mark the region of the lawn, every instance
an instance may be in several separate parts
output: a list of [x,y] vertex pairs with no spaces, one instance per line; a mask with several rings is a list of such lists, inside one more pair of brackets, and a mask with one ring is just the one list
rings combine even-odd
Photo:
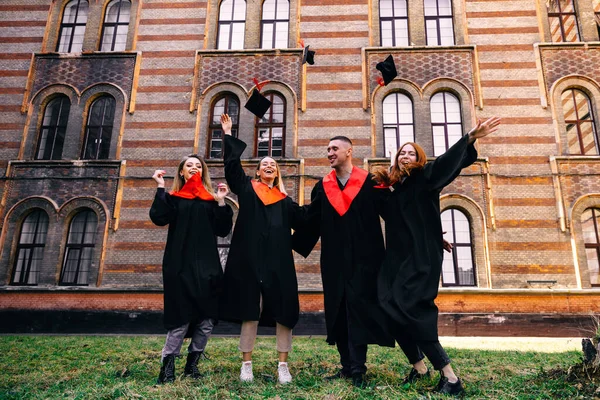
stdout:
[[[431,389],[437,382],[437,375],[430,380],[408,387],[403,387],[400,382],[410,368],[399,349],[380,348],[374,345],[369,348],[367,377],[370,383],[367,389],[355,389],[348,380],[325,382],[322,376],[334,373],[338,367],[336,347],[328,346],[322,337],[298,337],[294,339],[294,350],[290,355],[290,369],[295,380],[289,385],[279,385],[276,381],[276,359],[274,337],[259,337],[253,359],[255,380],[252,384],[239,382],[240,354],[237,349],[238,338],[211,337],[206,351],[210,359],[200,361],[199,368],[206,375],[198,382],[182,376],[185,356],[177,360],[176,369],[178,377],[175,383],[161,386],[154,385],[159,369],[160,352],[165,338],[156,336],[0,336],[0,399],[327,399],[412,399],[445,398],[431,394]],[[447,348],[456,370],[464,382],[468,399],[591,399],[592,388],[568,382],[563,371],[581,361],[581,353],[577,351],[552,353],[512,351],[472,350]]]

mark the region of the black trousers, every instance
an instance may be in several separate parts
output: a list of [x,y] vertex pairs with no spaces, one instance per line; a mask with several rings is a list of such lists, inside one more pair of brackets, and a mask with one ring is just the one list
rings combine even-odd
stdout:
[[336,343],[337,349],[340,355],[340,360],[342,367],[342,373],[348,376],[355,374],[365,374],[367,369],[366,364],[367,352],[368,346],[365,344],[354,344],[352,339],[349,322],[347,304],[345,298],[341,304],[337,319],[335,324],[336,338]]
[[425,355],[432,364],[435,370],[440,370],[447,365],[450,364],[450,359],[438,340],[432,341],[415,340],[406,333],[396,333],[395,338],[411,365],[423,359]]

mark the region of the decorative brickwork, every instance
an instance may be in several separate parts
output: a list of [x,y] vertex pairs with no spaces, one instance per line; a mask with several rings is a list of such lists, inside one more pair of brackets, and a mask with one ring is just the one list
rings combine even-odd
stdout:
[[597,67],[600,63],[600,45],[596,44],[580,43],[571,43],[573,44],[549,45],[539,45],[539,50],[546,89],[548,93],[555,82],[566,76],[573,75],[584,76],[593,79],[598,83],[600,80],[600,72]]

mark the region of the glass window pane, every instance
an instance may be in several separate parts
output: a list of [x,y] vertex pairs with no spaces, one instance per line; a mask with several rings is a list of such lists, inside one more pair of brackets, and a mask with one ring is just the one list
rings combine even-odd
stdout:
[[273,48],[273,24],[271,23],[264,23],[263,26],[262,49],[269,49]]
[[231,49],[243,49],[244,43],[244,37],[245,23],[236,23],[232,24],[232,40]]
[[451,285],[456,284],[454,269],[454,262],[451,254],[444,251],[442,269],[442,278],[443,284],[447,285]]
[[275,18],[275,8],[276,0],[265,0],[263,4],[263,12],[262,17],[263,19],[274,20]]
[[586,251],[586,255],[590,280],[591,285],[596,285],[600,283],[599,274],[600,276],[600,265],[598,257],[598,253],[597,249],[591,249],[587,248]]
[[393,15],[393,9],[392,0],[380,0],[379,3],[379,9],[380,17],[392,17]]
[[408,23],[406,19],[402,20],[395,20],[395,34],[396,46],[409,46],[408,36]]

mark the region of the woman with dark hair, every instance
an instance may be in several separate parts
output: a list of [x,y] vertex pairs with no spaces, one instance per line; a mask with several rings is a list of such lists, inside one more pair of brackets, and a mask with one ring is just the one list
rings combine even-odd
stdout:
[[191,336],[186,366],[184,371],[185,375],[197,379],[201,376],[196,365],[204,350],[218,316],[218,296],[221,289],[223,273],[217,248],[216,236],[224,237],[228,235],[231,229],[233,212],[224,200],[228,192],[227,185],[219,183],[216,194],[212,187],[207,164],[198,155],[191,155],[184,158],[178,166],[171,193],[165,192],[164,170],[156,170],[152,178],[156,181],[158,187],[150,212],[150,219],[158,226],[169,225],[163,263],[164,309],[164,325],[168,331],[165,345],[162,351],[162,364],[157,383],[174,382],[175,357],[179,354],[185,336]]
[[382,168],[375,171],[374,178],[384,188],[389,188],[382,212],[386,227],[386,247],[385,258],[378,276],[378,292],[379,302],[391,319],[392,333],[413,367],[404,383],[409,383],[430,374],[423,360],[425,354],[435,369],[440,371],[441,375],[436,391],[449,394],[461,394],[464,390],[461,382],[452,369],[449,358],[439,342],[437,325],[439,313],[434,301],[437,296],[443,258],[443,241],[439,198],[441,191],[459,175],[461,170],[477,160],[477,152],[473,145],[476,139],[484,137],[496,131],[501,120],[495,117],[479,123],[447,151],[428,164],[424,150],[415,143],[406,143],[397,151],[391,170]]
[[242,167],[240,158],[247,144],[231,136],[231,119],[226,113],[220,117],[224,134],[224,151],[225,177],[233,193],[237,194],[240,208],[233,234],[225,272],[224,290],[221,305],[221,319],[242,323],[239,348],[243,356],[240,379],[247,382],[253,381],[252,356],[258,325],[276,326],[276,345],[279,357],[278,370],[278,381],[284,384],[292,381],[287,362],[292,340],[292,330],[299,318],[298,288],[291,243],[291,229],[297,229],[303,218],[303,209],[288,196],[284,187],[278,163],[270,157],[264,157],[258,164],[254,177],[247,176]]

